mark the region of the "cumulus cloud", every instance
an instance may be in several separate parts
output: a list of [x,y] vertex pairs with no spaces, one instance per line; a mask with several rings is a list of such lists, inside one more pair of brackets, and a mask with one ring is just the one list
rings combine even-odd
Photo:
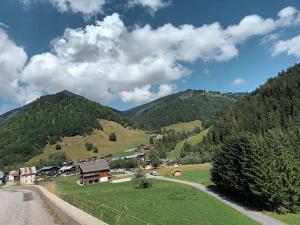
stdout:
[[70,11],[76,13],[81,13],[88,17],[92,15],[93,15],[104,12],[103,11],[103,7],[106,2],[106,0],[48,0],[61,12],[65,12]]
[[131,102],[135,104],[139,104],[153,100],[170,94],[174,92],[174,86],[173,86],[169,84],[163,84],[161,85],[160,85],[158,89],[159,89],[158,92],[151,91],[151,85],[146,85],[140,88],[137,87],[133,89],[135,90],[129,91],[124,91],[120,92],[119,96],[123,102]]
[[286,53],[291,56],[300,57],[300,35],[299,35],[290,39],[278,41],[275,45],[272,50],[272,55],[274,56],[278,55],[282,53]]
[[245,83],[245,79],[243,78],[236,78],[233,82],[232,84],[235,86],[237,86],[241,85]]
[[169,6],[171,3],[171,1],[167,0],[129,0],[128,4],[130,5],[128,6],[141,6],[148,9],[151,12],[149,13],[154,13],[158,11],[160,9]]
[[[19,65],[15,63],[17,57],[2,57],[10,63],[6,70],[10,72],[9,80],[4,80],[0,84],[14,85],[14,88],[25,93],[18,101],[29,102],[34,96],[44,93],[52,93],[66,89],[94,100],[106,103],[112,99],[118,97],[125,102],[145,102],[170,93],[174,90],[172,83],[187,76],[190,72],[185,64],[191,64],[198,60],[219,62],[230,60],[238,55],[238,45],[255,36],[264,36],[282,27],[298,25],[299,13],[296,9],[289,7],[280,11],[276,20],[268,18],[264,19],[256,15],[246,17],[237,24],[224,28],[217,22],[197,27],[189,24],[178,26],[169,24],[153,29],[150,25],[136,26],[129,30],[124,24],[117,12],[92,25],[76,29],[66,29],[63,35],[51,42],[52,51],[34,55],[25,66],[26,56],[24,50],[13,43],[4,32],[3,47],[11,46],[14,51],[9,50],[1,51],[0,54],[16,52],[24,58],[19,61]],[[7,96],[14,96],[13,92],[3,89]]]

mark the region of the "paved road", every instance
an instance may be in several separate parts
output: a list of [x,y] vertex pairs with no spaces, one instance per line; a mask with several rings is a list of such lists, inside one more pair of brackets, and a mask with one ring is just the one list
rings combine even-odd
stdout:
[[268,216],[241,205],[225,197],[218,193],[214,192],[210,190],[205,186],[197,183],[191,182],[175,179],[168,178],[160,176],[155,176],[147,175],[150,177],[156,179],[168,181],[185,184],[193,187],[207,193],[208,194],[216,198],[240,212],[254,220],[263,225],[285,225],[285,224]]
[[35,192],[27,190],[19,189],[5,189],[0,191],[0,225],[57,225],[54,218],[50,215],[42,200],[40,198]]

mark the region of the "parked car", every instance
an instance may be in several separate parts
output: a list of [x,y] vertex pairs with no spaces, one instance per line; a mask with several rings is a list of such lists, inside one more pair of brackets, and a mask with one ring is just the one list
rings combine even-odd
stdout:
[[153,171],[149,174],[153,176],[158,176],[158,173],[155,171]]

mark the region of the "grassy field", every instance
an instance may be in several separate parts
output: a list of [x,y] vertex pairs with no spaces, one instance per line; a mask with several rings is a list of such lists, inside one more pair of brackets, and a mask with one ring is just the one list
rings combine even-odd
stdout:
[[80,208],[112,225],[144,225],[148,224],[157,225],[226,225],[244,225],[257,224],[252,220],[214,198],[198,190],[188,186],[171,182],[152,180],[153,187],[149,189],[142,189],[136,188],[134,183],[130,182],[115,184],[103,184],[80,187],[74,183],[79,177],[71,177],[67,178],[58,178],[56,191],[61,197]]
[[174,167],[172,167],[160,168],[155,171],[157,171],[159,175],[188,181],[199,183],[206,185],[208,185],[212,184],[211,179],[210,168],[211,170],[211,164],[207,163],[203,164],[187,165],[185,165],[178,167],[182,171],[182,175],[178,177],[174,177],[172,173],[173,173],[173,171]]
[[279,214],[271,212],[267,212],[264,214],[266,214],[272,217],[285,223],[289,225],[300,225],[300,214]]
[[185,132],[194,130],[196,127],[200,127],[202,124],[203,123],[199,120],[194,120],[196,121],[186,122],[178,123],[167,126],[161,128],[162,132],[164,130],[170,130],[172,129],[176,131],[176,132],[185,131]]
[[209,129],[209,128],[200,133],[190,137],[189,138],[182,141],[178,143],[177,144],[173,150],[169,152],[168,157],[170,160],[174,160],[178,157],[180,156],[180,152],[182,147],[184,143],[184,142],[188,142],[192,144],[190,145],[195,145],[201,142],[202,141],[204,136],[208,133]]
[[[83,136],[67,137],[63,138],[60,144],[62,148],[60,151],[65,152],[73,161],[77,161],[81,159],[85,159],[94,156],[111,153],[117,155],[121,155],[125,153],[125,151],[132,149],[141,144],[149,144],[149,136],[144,131],[125,128],[119,124],[113,121],[101,120],[100,122],[103,128],[103,131],[95,130],[91,135]],[[43,154],[37,156],[30,160],[27,164],[33,164],[40,159],[47,159],[50,154],[57,152],[55,149],[55,145],[46,145]],[[99,152],[96,154],[91,151],[87,151],[85,147],[85,143],[93,143],[93,145],[97,147]],[[115,132],[117,136],[117,142],[109,142],[109,135],[111,132]]]

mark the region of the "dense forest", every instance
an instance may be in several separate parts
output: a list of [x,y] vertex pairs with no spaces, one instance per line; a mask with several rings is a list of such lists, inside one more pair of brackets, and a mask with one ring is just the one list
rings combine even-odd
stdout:
[[222,94],[218,92],[207,92],[203,90],[186,90],[188,91],[181,92],[158,99],[154,101],[137,107],[122,113],[133,118],[140,127],[149,130],[158,130],[162,127],[172,124],[180,122],[187,122],[191,121],[196,120],[206,121],[208,119],[224,106],[229,105],[233,103],[245,95],[244,93],[230,93]]
[[294,212],[299,210],[300,206],[300,90],[300,63],[278,74],[276,78],[269,79],[266,83],[249,95],[232,105],[223,108],[215,117],[212,121],[213,127],[205,139],[203,146],[203,151],[208,151],[214,148],[214,166],[212,172],[213,180],[217,186],[227,191],[238,193],[246,199],[259,207],[265,208],[282,212]]
[[97,119],[105,119],[115,121],[125,126],[130,125],[130,121],[124,117],[108,108],[67,91],[64,91],[59,93],[42,97],[18,110],[4,122],[0,126],[0,166],[6,166],[24,162],[41,152],[45,144],[49,142],[55,143],[62,137],[80,135],[92,132],[93,129],[102,129]]

